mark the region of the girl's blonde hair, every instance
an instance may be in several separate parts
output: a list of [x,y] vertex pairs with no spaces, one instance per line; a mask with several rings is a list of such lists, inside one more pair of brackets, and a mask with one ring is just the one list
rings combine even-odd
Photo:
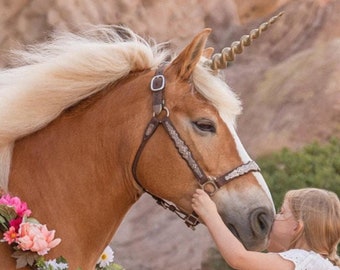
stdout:
[[296,219],[303,222],[303,229],[292,242],[290,248],[294,248],[299,239],[303,237],[311,249],[316,252],[327,258],[336,265],[340,267],[340,259],[337,253],[337,247],[340,241],[340,202],[338,196],[333,192],[322,189],[312,188],[305,188],[303,189],[287,191],[285,197],[293,214]]

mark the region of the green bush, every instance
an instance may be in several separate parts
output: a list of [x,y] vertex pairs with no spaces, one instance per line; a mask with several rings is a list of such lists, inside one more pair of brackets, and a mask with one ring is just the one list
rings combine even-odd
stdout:
[[322,145],[318,143],[313,143],[296,152],[286,148],[279,152],[265,157],[259,158],[257,161],[262,171],[262,173],[271,191],[276,207],[280,207],[285,193],[291,189],[296,189],[306,187],[314,187],[328,189],[333,191],[340,197],[340,139],[333,138],[327,143]]
[[[259,158],[257,162],[261,168],[262,173],[271,191],[276,208],[280,207],[286,192],[291,189],[297,189],[307,187],[314,187],[327,189],[333,191],[340,197],[340,138],[332,138],[326,144],[313,143],[304,147],[299,151],[293,151],[286,148],[278,152]],[[226,264],[217,249],[213,248],[208,251],[206,258],[202,264],[202,270],[218,270],[223,269],[227,270],[232,269]]]

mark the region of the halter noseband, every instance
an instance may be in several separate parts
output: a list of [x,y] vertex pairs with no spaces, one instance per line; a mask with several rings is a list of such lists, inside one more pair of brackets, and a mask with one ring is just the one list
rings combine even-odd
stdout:
[[[160,124],[166,130],[182,158],[185,160],[195,176],[201,188],[211,196],[220,188],[232,180],[247,173],[252,172],[260,171],[259,166],[252,160],[245,164],[243,164],[225,174],[218,177],[211,177],[206,175],[194,158],[189,148],[182,139],[169,118],[170,113],[168,109],[165,105],[163,90],[165,89],[166,81],[164,75],[163,76],[164,65],[161,65],[156,71],[154,76],[151,81],[150,88],[153,96],[152,98],[153,116],[149,122],[145,130],[142,141],[135,156],[132,167],[132,171],[134,178],[137,183],[143,190],[154,198],[158,204],[171,211],[177,214],[180,218],[184,220],[186,225],[193,229],[199,224],[197,213],[188,214],[184,212],[177,207],[156,196],[144,188],[137,176],[137,165],[143,150],[145,146]],[[165,112],[165,116],[160,116],[163,111]]]

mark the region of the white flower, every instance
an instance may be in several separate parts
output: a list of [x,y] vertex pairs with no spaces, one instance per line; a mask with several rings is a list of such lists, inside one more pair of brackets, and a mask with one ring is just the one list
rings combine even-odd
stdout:
[[107,246],[101,255],[97,262],[97,266],[99,263],[99,267],[102,268],[107,266],[111,263],[113,262],[114,257],[114,253],[110,246]]
[[56,259],[52,259],[54,260],[50,260],[46,262],[46,266],[50,267],[51,265],[52,269],[61,270],[67,270],[68,268],[68,264],[66,263],[60,262],[56,262]]

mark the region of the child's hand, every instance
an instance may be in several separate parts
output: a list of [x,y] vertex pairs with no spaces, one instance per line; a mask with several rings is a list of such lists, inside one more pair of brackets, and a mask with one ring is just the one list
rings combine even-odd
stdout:
[[192,205],[193,209],[199,216],[204,221],[205,221],[212,215],[217,214],[217,209],[215,204],[211,199],[207,193],[201,189],[197,189],[193,196],[192,201]]

